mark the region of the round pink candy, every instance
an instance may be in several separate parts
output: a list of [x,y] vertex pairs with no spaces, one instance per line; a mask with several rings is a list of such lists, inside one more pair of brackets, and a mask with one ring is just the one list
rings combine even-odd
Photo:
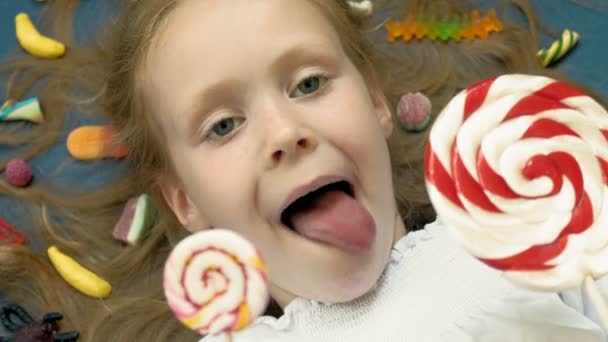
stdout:
[[33,173],[26,161],[19,159],[13,159],[7,163],[5,171],[6,180],[10,185],[18,187],[23,187],[28,185],[31,181],[33,177]]
[[409,93],[402,96],[397,107],[397,116],[402,124],[407,130],[418,131],[422,131],[427,128],[430,123],[431,103],[429,99],[424,95],[420,93]]

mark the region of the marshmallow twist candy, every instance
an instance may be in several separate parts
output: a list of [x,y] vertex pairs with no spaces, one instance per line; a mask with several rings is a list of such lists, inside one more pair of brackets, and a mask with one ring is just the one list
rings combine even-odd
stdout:
[[23,120],[35,123],[42,123],[44,119],[38,98],[31,98],[20,102],[16,102],[12,100],[7,100],[0,108],[0,121],[10,121]]
[[545,77],[521,75],[503,75],[474,85],[458,94],[439,115],[431,131],[425,159],[425,179],[430,198],[437,212],[470,253],[490,266],[503,271],[510,280],[528,288],[551,291],[576,287],[589,277],[597,278],[608,272],[608,114],[604,108],[584,93],[564,83]]
[[164,274],[164,290],[169,305],[178,319],[186,326],[202,335],[226,332],[239,331],[264,312],[269,300],[267,275],[263,262],[253,245],[236,233],[220,228],[194,234],[181,241],[172,251],[165,265]]
[[561,34],[563,35],[549,46],[538,51],[537,56],[539,60],[544,67],[547,67],[551,64],[558,61],[574,48],[580,39],[580,35],[576,32],[567,29]]

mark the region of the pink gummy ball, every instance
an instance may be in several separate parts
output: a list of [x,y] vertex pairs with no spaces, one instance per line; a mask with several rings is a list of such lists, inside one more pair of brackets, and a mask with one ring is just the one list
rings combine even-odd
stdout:
[[9,184],[13,186],[19,187],[23,187],[28,185],[31,181],[33,177],[33,173],[26,161],[19,159],[13,159],[8,162],[6,166],[5,173],[6,179]]

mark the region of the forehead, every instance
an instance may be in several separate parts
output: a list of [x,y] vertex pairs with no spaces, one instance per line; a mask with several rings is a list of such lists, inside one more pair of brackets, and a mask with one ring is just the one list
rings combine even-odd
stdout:
[[144,89],[148,101],[156,102],[152,108],[163,107],[167,92],[171,92],[171,106],[181,106],[186,99],[192,97],[205,85],[225,79],[239,79],[262,69],[280,55],[282,51],[297,46],[304,47],[308,46],[329,49],[341,49],[339,37],[319,8],[308,0],[182,0],[168,16],[153,41],[144,64]]
[[[190,43],[247,42],[268,43],[272,41],[264,41],[262,37],[254,35],[258,33],[273,33],[273,39],[280,33],[320,33],[325,36],[331,36],[335,34],[333,28],[313,0],[179,0],[175,9],[166,18],[164,27],[160,31],[155,40],[158,47],[164,46],[183,47]],[[176,43],[175,38],[180,38]]]

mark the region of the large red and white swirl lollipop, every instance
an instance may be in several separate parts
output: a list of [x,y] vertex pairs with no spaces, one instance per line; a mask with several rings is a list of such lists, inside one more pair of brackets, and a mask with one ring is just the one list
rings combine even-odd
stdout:
[[608,114],[604,108],[584,93],[565,83],[545,77],[524,75],[503,75],[474,85],[455,96],[439,115],[431,131],[425,159],[425,179],[430,198],[438,214],[470,253],[491,267],[504,271],[506,276],[515,283],[534,289],[554,291],[577,287],[587,280],[600,277],[608,272]]
[[210,334],[228,333],[242,329],[264,312],[269,300],[268,279],[263,261],[253,245],[241,236],[229,230],[215,229],[196,233],[182,240],[172,251],[165,265],[164,274],[164,290],[169,305],[178,319],[185,325],[203,335]]

